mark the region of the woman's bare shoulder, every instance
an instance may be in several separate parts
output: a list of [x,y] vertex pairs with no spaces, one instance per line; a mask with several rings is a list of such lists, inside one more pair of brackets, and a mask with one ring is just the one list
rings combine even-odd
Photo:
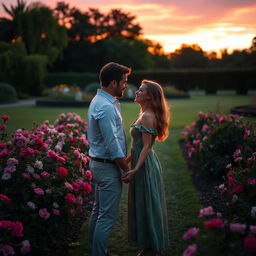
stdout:
[[149,111],[147,111],[143,113],[141,117],[140,124],[141,122],[141,125],[147,126],[153,128],[155,128],[156,124],[156,118],[154,113]]

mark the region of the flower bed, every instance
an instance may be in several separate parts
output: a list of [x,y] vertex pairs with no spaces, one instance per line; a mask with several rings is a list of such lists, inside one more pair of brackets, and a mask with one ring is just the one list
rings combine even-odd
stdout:
[[10,117],[4,115],[2,118],[5,123],[1,125],[0,164],[1,162],[0,177],[0,205],[1,209],[0,216],[0,251],[5,255],[12,255],[13,252],[25,254],[31,252],[33,254],[45,255],[46,250],[50,250],[56,247],[58,241],[65,240],[73,218],[77,212],[83,211],[83,206],[88,195],[92,190],[90,182],[92,177],[88,167],[89,158],[87,154],[88,150],[88,143],[86,137],[86,122],[74,113],[69,113],[60,115],[52,126],[47,120],[39,127],[35,122],[33,129],[29,131],[19,129],[12,136],[11,140],[7,142],[6,127],[6,123]]
[[[212,250],[215,255],[250,255],[256,252],[256,138],[254,134],[254,130],[252,126],[244,122],[242,118],[236,115],[223,116],[215,113],[205,113],[199,112],[196,121],[191,126],[186,126],[184,131],[186,150],[189,157],[188,160],[198,167],[198,171],[202,170],[205,176],[214,181],[219,180],[219,185],[212,189],[218,189],[222,198],[218,197],[214,199],[223,199],[226,203],[224,211],[225,213],[225,221],[220,213],[215,213],[216,209],[209,207],[201,211],[201,215],[206,215],[212,218],[204,223],[204,230],[201,237],[198,242],[188,246],[183,255],[195,255],[198,250],[200,255],[204,255],[208,252]],[[186,240],[196,236],[199,232],[199,228],[193,227],[182,237]]]

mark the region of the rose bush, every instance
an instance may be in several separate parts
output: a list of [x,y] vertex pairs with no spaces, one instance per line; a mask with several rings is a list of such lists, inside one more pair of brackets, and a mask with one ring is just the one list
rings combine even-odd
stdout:
[[251,224],[256,224],[256,152],[254,152],[250,155],[243,151],[237,149],[233,155],[233,161],[226,166],[228,172],[225,179],[223,183],[219,185],[219,189],[224,197],[226,198],[228,211],[229,215],[229,219],[234,220],[233,219]]
[[194,227],[190,228],[184,233],[182,237],[185,242],[187,247],[184,249],[183,256],[206,255],[212,256],[219,255],[229,255],[238,256],[251,255],[255,255],[256,251],[256,226],[243,223],[235,223],[229,222],[223,219],[220,213],[215,213],[212,207],[210,206],[200,210],[199,216],[202,220],[202,225],[199,227]]
[[[74,113],[62,113],[52,126],[47,120],[40,126],[35,123],[33,129],[29,131],[18,129],[12,136],[11,140],[6,141],[6,129],[1,130],[1,137],[3,141],[0,145],[0,208],[2,209],[0,213],[0,221],[22,222],[24,238],[20,245],[24,254],[28,252],[29,243],[33,254],[44,254],[44,249],[50,249],[55,247],[58,240],[65,240],[69,228],[73,217],[75,213],[83,211],[83,206],[88,195],[92,190],[90,182],[92,177],[91,173],[88,169],[89,159],[88,154],[88,143],[86,137],[86,122]],[[0,251],[6,250],[5,255],[12,255],[10,247],[18,242],[12,238],[13,233],[8,232],[0,227]],[[6,116],[1,116],[5,123],[9,120]],[[1,236],[3,231],[5,235]]]
[[227,116],[222,116],[217,113],[205,113],[199,112],[196,121],[189,125],[185,126],[185,131],[181,132],[185,137],[185,143],[189,157],[193,157],[200,165],[203,171],[211,173],[214,176],[220,178],[227,173],[226,165],[240,160],[238,159],[233,159],[233,154],[236,149],[239,148],[244,151],[247,156],[256,150],[256,139],[254,135],[254,130],[252,125],[246,124],[240,116],[231,114]]

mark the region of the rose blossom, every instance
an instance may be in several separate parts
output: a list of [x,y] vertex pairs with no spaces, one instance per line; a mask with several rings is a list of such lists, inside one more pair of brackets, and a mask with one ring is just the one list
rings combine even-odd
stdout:
[[54,215],[60,215],[60,211],[57,209],[53,209],[52,211]]
[[249,228],[251,233],[256,234],[256,226],[254,225],[250,225],[250,227]]
[[22,242],[22,246],[20,250],[23,254],[26,254],[30,252],[31,251],[30,247],[30,243],[29,240],[25,240],[23,241]]
[[200,209],[200,212],[199,217],[201,218],[205,216],[210,216],[214,214],[214,210],[213,210],[212,206],[207,207],[202,209]]
[[222,219],[216,218],[208,221],[206,221],[204,223],[204,225],[206,229],[219,228],[224,228],[224,223]]
[[244,232],[246,228],[246,224],[234,223],[230,223],[230,231],[240,233],[244,233]]
[[241,151],[242,150],[238,149],[234,152],[233,157],[234,159],[238,157],[241,153]]
[[92,189],[90,184],[87,182],[82,182],[81,185],[81,191],[82,189],[84,194],[89,194],[90,193]]
[[243,186],[242,185],[238,185],[234,187],[231,192],[232,194],[236,193],[240,193],[243,192]]
[[9,204],[11,201],[11,199],[5,195],[4,194],[0,194],[0,201],[1,199],[4,203]]
[[11,178],[11,174],[9,173],[4,173],[1,177],[2,180],[9,180]]
[[4,256],[13,255],[15,254],[15,252],[12,246],[0,244],[0,252],[2,252]]
[[1,118],[2,119],[5,121],[9,120],[11,118],[7,115],[2,115]]
[[80,187],[80,183],[78,182],[74,182],[72,185],[74,191],[77,192],[79,191]]
[[42,208],[44,209],[40,209],[39,212],[40,217],[41,217],[46,220],[47,219],[50,217],[50,214],[46,208]]
[[197,248],[197,244],[191,244],[193,245],[189,245],[185,250],[182,255],[183,256],[192,256],[196,255]]
[[5,124],[1,124],[0,127],[0,131],[3,131],[7,129],[7,126]]
[[31,165],[27,165],[26,169],[26,173],[27,172],[31,174],[34,173],[34,169]]
[[90,170],[87,170],[86,173],[86,177],[88,180],[92,180],[92,174]]
[[40,180],[39,179],[41,178],[39,174],[33,173],[32,175],[34,179]]
[[36,207],[34,203],[30,201],[28,201],[27,204],[28,207],[34,210],[35,208],[36,210]]
[[53,207],[55,208],[59,208],[59,204],[57,202],[53,202]]
[[68,204],[71,204],[69,205],[74,204],[76,203],[76,199],[74,195],[72,193],[68,193],[65,197],[66,201],[67,199]]
[[227,117],[225,116],[223,116],[219,118],[219,123],[223,123],[223,122],[227,121]]
[[46,178],[49,178],[50,176],[50,174],[48,172],[44,171],[41,173],[41,177],[42,176]]
[[48,188],[44,191],[48,194],[52,194],[52,189]]
[[34,164],[34,167],[39,169],[42,170],[43,169],[43,165],[42,161],[36,160]]
[[251,178],[253,177],[249,178],[246,180],[248,184],[252,185],[256,185],[256,178]]
[[244,240],[244,247],[247,252],[252,253],[256,252],[256,238],[254,237],[246,237]]
[[40,188],[34,188],[34,192],[38,195],[44,195],[44,190],[43,190]]
[[18,160],[15,158],[9,158],[7,161],[7,165],[17,165],[18,164]]
[[16,166],[14,165],[7,165],[4,169],[4,173],[12,173],[16,171]]
[[31,178],[30,174],[26,173],[22,173],[22,176],[26,179],[31,179]]
[[12,234],[17,237],[22,237],[23,235],[23,226],[21,222],[17,221],[15,222],[13,222],[12,225],[11,230],[12,228]]
[[193,227],[194,228],[190,228],[187,232],[183,234],[182,238],[185,240],[188,240],[198,235],[198,234],[200,230],[199,228]]
[[59,169],[58,167],[56,171],[59,176],[59,177],[64,178],[68,175],[68,170],[67,169],[63,167],[59,167]]

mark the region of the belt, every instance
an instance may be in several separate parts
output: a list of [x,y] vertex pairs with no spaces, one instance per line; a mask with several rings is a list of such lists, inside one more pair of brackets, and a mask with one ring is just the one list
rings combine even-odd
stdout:
[[91,157],[92,160],[105,163],[116,163],[114,161],[107,159],[98,158],[94,157]]

